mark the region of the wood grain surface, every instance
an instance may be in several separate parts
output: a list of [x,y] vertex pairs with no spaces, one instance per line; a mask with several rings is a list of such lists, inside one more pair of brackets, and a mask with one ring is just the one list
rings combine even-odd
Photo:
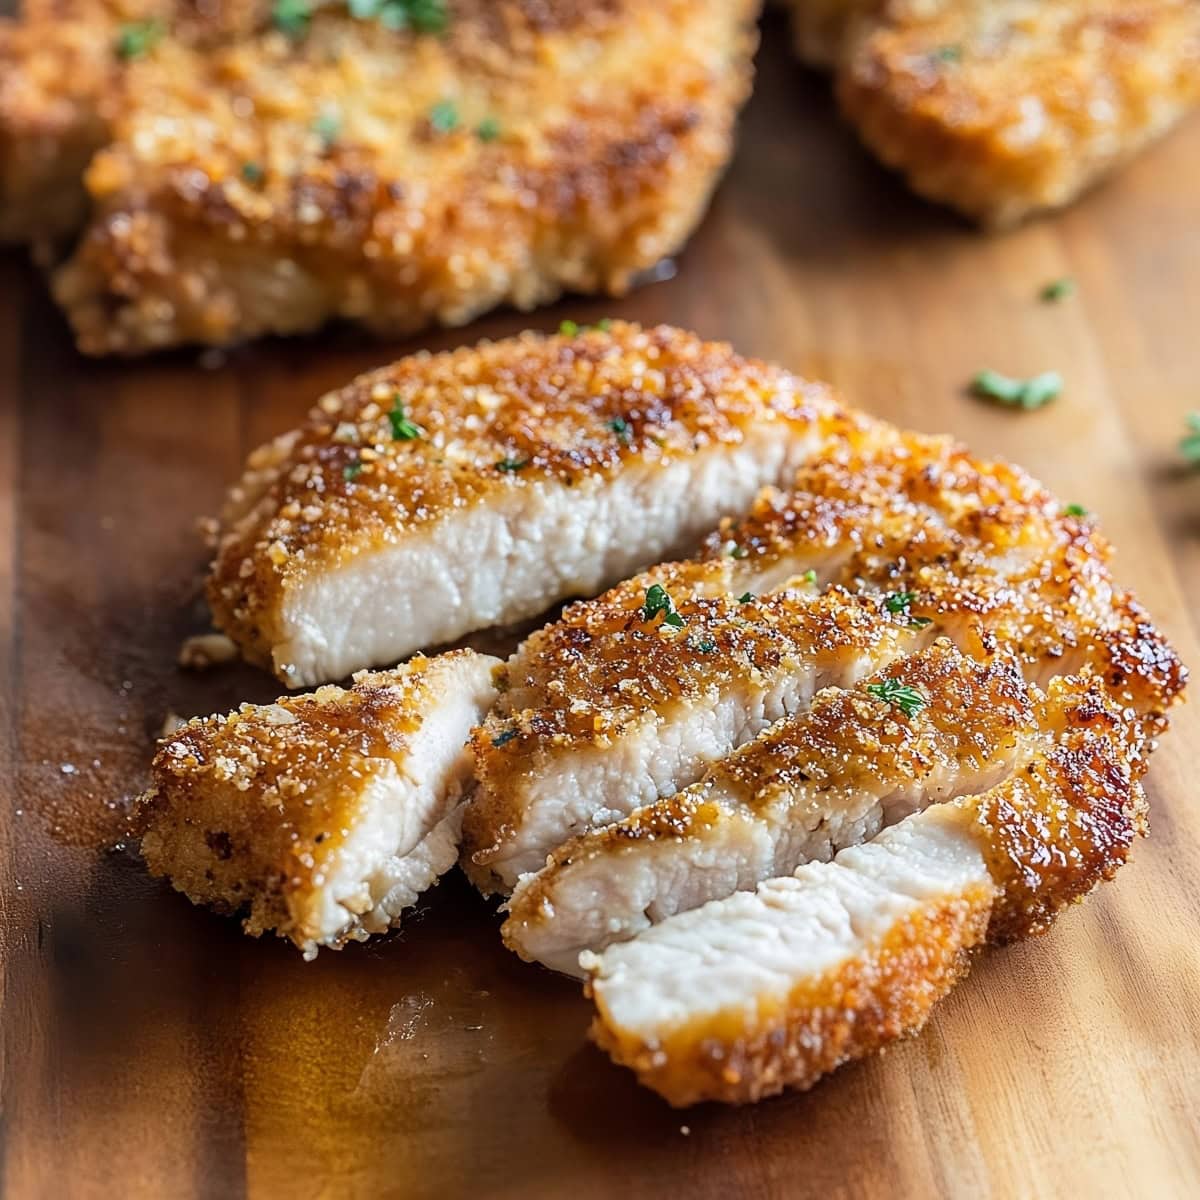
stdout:
[[[111,849],[167,711],[190,715],[274,695],[272,681],[244,667],[193,677],[173,666],[180,638],[204,628],[197,515],[212,512],[248,449],[296,421],[321,390],[400,353],[610,314],[681,324],[838,384],[852,401],[909,427],[960,434],[978,451],[1013,456],[1063,495],[1096,511],[1119,550],[1119,569],[1195,666],[1200,589],[1200,474],[1183,472],[1175,449],[1187,410],[1200,408],[1200,122],[1195,121],[1072,211],[1004,237],[983,237],[914,198],[866,157],[837,121],[824,83],[791,64],[780,26],[771,23],[733,168],[675,275],[618,303],[578,301],[526,318],[513,313],[405,345],[374,345],[350,334],[246,348],[218,362],[189,353],[128,365],[80,360],[33,272],[16,254],[0,260],[0,886],[3,986],[2,1183],[7,1197],[662,1197],[1180,1197],[1200,1195],[1200,816],[1197,712],[1181,708],[1150,772],[1153,833],[1118,879],[1040,940],[985,956],[921,1036],[800,1094],[740,1110],[672,1112],[584,1042],[588,1010],[575,985],[523,964],[500,946],[494,913],[456,877],[444,882],[397,936],[305,963],[284,943],[256,942],[147,877],[131,851]],[[1055,367],[1068,381],[1063,399],[1040,413],[1014,414],[966,397],[963,382],[984,365],[1019,375]],[[1038,302],[1040,286],[1068,274],[1079,290],[1056,306]]]

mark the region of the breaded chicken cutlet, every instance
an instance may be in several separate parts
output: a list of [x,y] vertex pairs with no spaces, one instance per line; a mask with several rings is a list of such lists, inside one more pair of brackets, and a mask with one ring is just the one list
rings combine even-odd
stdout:
[[287,32],[275,28],[204,52],[167,39],[127,67],[126,100],[112,122],[112,142],[95,157],[86,177],[93,215],[72,258],[58,271],[53,287],[86,354],[133,354],[182,343],[224,344],[263,334],[301,333],[340,317],[392,336],[436,322],[457,325],[502,302],[528,309],[568,290],[622,295],[640,272],[678,250],[700,217],[731,148],[735,114],[749,91],[758,0],[448,0],[438,32],[399,30],[325,6]]
[[762,484],[787,482],[806,458],[822,450],[846,418],[826,389],[680,330],[613,323],[607,328],[545,338],[531,334],[433,356],[420,354],[364,376],[320,400],[303,426],[257,451],[226,506],[208,593],[215,620],[250,660],[269,666],[291,687],[337,678],[360,667],[383,665],[482,628],[534,616],[561,599],[590,594],[646,565],[691,547],[725,512],[747,507]]
[[808,863],[790,874],[669,918],[631,940],[582,957],[597,1011],[591,1036],[673,1106],[708,1100],[745,1103],[791,1088],[808,1088],[829,1071],[922,1029],[935,1005],[969,969],[971,954],[985,943],[1004,943],[1046,930],[1060,911],[1115,874],[1146,827],[1143,729],[1116,705],[1097,678],[1059,677],[1035,706],[1036,750],[992,788],[913,814],[865,844],[845,849],[830,862]]
[[398,925],[402,912],[456,862],[462,800],[472,772],[464,744],[470,729],[495,698],[495,659],[463,650],[429,659],[420,656],[392,671],[358,674],[351,689],[327,686],[309,695],[282,698],[266,706],[243,705],[235,714],[192,720],[162,741],[152,767],[152,785],[138,803],[142,853],[152,873],[166,877],[195,903],[242,915],[244,929],[254,936],[273,930],[312,957],[320,947],[337,947]]
[[924,197],[950,205],[987,227],[1008,227],[1034,214],[1068,205],[1091,185],[1171,128],[1200,103],[1200,3],[1192,0],[843,0],[793,0],[797,39],[802,54],[821,65],[834,65],[840,107],[868,147]]
[[25,0],[19,19],[0,20],[0,242],[31,241],[71,233],[83,224],[88,206],[82,176],[93,154],[107,141],[111,118],[121,105],[125,66],[166,38],[205,48],[252,31],[270,17],[270,0]]

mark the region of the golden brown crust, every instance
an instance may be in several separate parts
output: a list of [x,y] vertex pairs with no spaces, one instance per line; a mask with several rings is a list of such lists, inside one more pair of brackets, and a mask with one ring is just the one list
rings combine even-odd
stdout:
[[984,941],[1001,942],[1045,931],[1061,908],[1082,898],[1124,862],[1136,837],[1145,833],[1145,799],[1138,781],[1144,769],[1146,743],[1137,715],[1116,705],[1098,678],[1055,678],[1038,712],[1039,726],[1054,736],[1053,747],[1005,782],[979,796],[963,798],[932,816],[965,824],[983,852],[991,884],[980,881],[965,886],[961,893],[923,902],[891,924],[885,935],[831,971],[799,983],[785,995],[679,1022],[651,1041],[620,1027],[597,993],[597,1016],[590,1035],[619,1062],[634,1069],[641,1081],[678,1106],[711,1099],[734,1103],[753,1101],[787,1087],[808,1088],[828,1071],[922,1028],[933,1006],[969,968],[969,951]]
[[[669,326],[648,330],[615,321],[609,330],[546,338],[532,334],[434,356],[416,355],[365,376],[319,401],[302,428],[254,452],[242,483],[232,492],[207,593],[216,621],[252,661],[269,663],[271,649],[282,640],[281,609],[285,598],[313,577],[452,515],[549,482],[569,487],[609,477],[634,464],[656,465],[712,447],[739,445],[750,428],[777,421],[798,429],[837,420],[839,411],[825,389]],[[395,438],[389,415],[398,406],[422,433],[407,440]]]
[[134,66],[112,145],[98,156],[86,178],[96,214],[74,258],[57,276],[56,289],[86,353],[135,353],[180,342],[223,343],[268,332],[298,333],[340,316],[392,335],[436,322],[459,324],[503,301],[528,309],[568,289],[623,294],[636,274],[677,249],[695,224],[730,150],[735,113],[749,89],[757,0],[451,0],[445,35],[398,33],[335,11],[319,12],[302,39],[271,32],[204,55],[172,42]]
[[988,226],[1007,226],[1039,211],[1067,204],[1099,177],[1161,135],[1200,102],[1200,6],[1192,0],[980,0],[933,4],[931,14],[910,2],[892,3],[866,35],[853,38],[838,73],[838,93],[843,109],[868,146],[889,165],[902,171],[920,194],[951,205]]
[[394,671],[360,672],[350,690],[328,685],[311,694],[283,697],[268,706],[243,705],[233,714],[193,719],[161,742],[152,767],[152,786],[139,800],[137,818],[144,858],[153,874],[166,876],[193,901],[230,913],[249,908],[244,927],[254,935],[273,928],[303,946],[318,934],[305,923],[305,909],[361,816],[364,797],[376,777],[403,768],[412,738],[467,651],[458,651],[432,660],[419,656]]
[[[809,711],[778,723],[712,767],[697,784],[638,809],[620,822],[574,837],[551,854],[546,867],[515,893],[501,934],[512,950],[526,957],[523,940],[529,930],[560,919],[559,888],[577,870],[601,867],[618,872],[621,855],[636,855],[652,844],[704,840],[732,812],[739,818],[765,812],[786,795],[814,822],[819,812],[834,813],[845,798],[914,786],[938,772],[970,777],[994,764],[1010,763],[1020,746],[1033,751],[1036,727],[1029,689],[1012,659],[997,657],[980,663],[966,658],[947,641],[942,641],[897,661],[851,689],[825,689],[814,697]],[[878,684],[892,679],[920,694],[923,707],[909,715],[878,695]]]
[[90,159],[107,139],[110,117],[119,105],[125,64],[117,50],[118,40],[123,25],[152,21],[161,27],[165,38],[205,47],[253,29],[269,15],[270,0],[34,0],[23,4],[21,20],[0,21],[0,242],[52,237],[70,232],[83,223],[88,202],[81,178]]
[[592,1040],[674,1106],[682,1107],[708,1100],[739,1104],[756,1101],[786,1088],[806,1089],[842,1064],[863,1057],[923,1028],[934,1005],[969,971],[969,951],[984,941],[993,891],[979,885],[954,898],[922,906],[893,924],[887,936],[861,957],[844,962],[838,969],[793,989],[779,1005],[762,1006],[753,1014],[726,1012],[679,1029],[653,1046],[614,1026],[597,997],[598,1014],[589,1030]]
[[[871,600],[857,600],[836,589],[820,597],[804,582],[742,604],[735,588],[736,561],[727,559],[700,568],[694,563],[668,564],[622,584],[600,597],[570,606],[558,621],[528,638],[511,670],[515,681],[472,737],[479,788],[467,809],[463,832],[463,858],[479,869],[504,854],[509,836],[523,823],[528,787],[572,755],[612,747],[620,737],[640,727],[740,687],[771,687],[770,680],[860,655],[869,659],[894,657],[916,641],[904,618],[892,616]],[[675,630],[658,614],[646,621],[643,610],[649,587],[664,585],[685,625]]]
[[811,558],[828,582],[869,593],[910,594],[907,613],[955,631],[978,622],[993,642],[1019,655],[1037,674],[1074,672],[1089,664],[1097,669],[1120,702],[1138,708],[1151,730],[1163,728],[1166,710],[1180,697],[1187,677],[1186,669],[1131,594],[1117,589],[1109,570],[1110,547],[1089,517],[1075,515],[1019,468],[1005,462],[980,460],[951,440],[869,426],[853,432],[799,472],[793,493],[766,492],[747,517],[728,519],[706,544],[709,559],[720,559],[735,545],[746,566],[768,570],[773,561]]

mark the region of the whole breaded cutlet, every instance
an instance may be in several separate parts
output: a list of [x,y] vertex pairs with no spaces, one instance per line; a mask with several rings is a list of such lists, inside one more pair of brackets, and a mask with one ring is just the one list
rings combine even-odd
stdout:
[[1001,228],[1073,202],[1083,191],[1166,132],[1200,103],[1200,4],[1193,0],[852,0],[793,0],[795,38],[802,56],[819,65],[834,65],[840,107],[868,147],[924,197],[952,206],[984,226]]
[[438,31],[396,30],[330,5],[286,32],[277,28],[204,52],[167,39],[128,67],[124,106],[113,122],[113,142],[96,156],[85,177],[93,215],[73,258],[60,269],[53,285],[86,354],[132,354],[182,343],[224,344],[255,336],[309,331],[336,317],[357,321],[382,334],[403,334],[434,322],[457,325],[502,302],[528,309],[568,291],[622,294],[641,272],[678,250],[698,220],[731,149],[734,117],[749,89],[757,0],[448,0]]

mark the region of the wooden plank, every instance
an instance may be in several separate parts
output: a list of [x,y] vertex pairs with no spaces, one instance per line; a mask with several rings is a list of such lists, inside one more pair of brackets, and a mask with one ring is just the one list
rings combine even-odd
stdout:
[[[352,333],[242,349],[204,370],[190,353],[132,365],[77,360],[35,279],[12,258],[0,261],[0,295],[20,318],[0,326],[0,678],[0,752],[4,1191],[14,1196],[597,1196],[792,1197],[1194,1195],[1200,1179],[1200,954],[1200,826],[1190,776],[1200,720],[1183,708],[1150,773],[1154,833],[1119,879],[1041,940],[986,956],[918,1039],[839,1073],[813,1091],[742,1110],[670,1111],[584,1042],[588,1010],[574,985],[521,964],[498,943],[495,913],[458,878],[443,883],[399,936],[305,964],[285,945],[254,942],[146,878],[132,855],[94,850],[120,833],[125,801],[141,786],[153,736],[168,709],[189,715],[275,694],[275,684],[247,668],[189,677],[172,666],[180,637],[203,627],[196,515],[213,512],[247,449],[292,424],[320,392],[402,352],[610,314],[683,324],[837,383],[851,400],[907,426],[953,432],[982,452],[1009,455],[1097,514],[1119,549],[1120,569],[1191,662],[1199,662],[1200,476],[1181,476],[1173,450],[1186,410],[1200,407],[1200,123],[1193,123],[1071,212],[1003,237],[984,237],[912,197],[862,153],[838,122],[822,81],[795,68],[779,36],[768,39],[736,162],[674,278],[617,301],[577,300],[529,317],[502,313],[465,330],[382,347]],[[1063,399],[1040,414],[1016,415],[966,397],[963,384],[983,365],[1019,374],[1054,367],[1068,380]],[[1078,292],[1055,307],[1037,300],[1041,285],[1069,274]]]

